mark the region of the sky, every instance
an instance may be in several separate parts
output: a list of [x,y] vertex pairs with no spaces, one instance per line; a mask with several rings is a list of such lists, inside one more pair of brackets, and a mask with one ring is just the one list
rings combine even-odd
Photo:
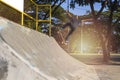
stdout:
[[[91,6],[85,6],[79,7],[81,6],[76,5],[75,9],[73,9],[69,8],[69,11],[74,14],[77,15],[85,15],[86,13],[86,11],[91,10],[90,7]],[[101,6],[99,3],[96,3],[95,6],[95,10],[99,10]],[[66,11],[67,9],[67,2],[66,2],[61,5]]]
[[[74,9],[69,8],[69,11],[74,14],[77,15],[85,15],[86,13],[86,11],[90,10],[90,6],[83,6],[81,7],[77,5],[76,6]],[[18,0],[20,1],[16,0],[1,0],[5,2],[6,2],[17,9],[21,11],[23,11],[23,0]],[[61,5],[66,11],[67,9],[67,2],[65,2]],[[101,5],[97,3],[95,5],[95,10],[99,10]],[[15,3],[17,4],[14,4]]]

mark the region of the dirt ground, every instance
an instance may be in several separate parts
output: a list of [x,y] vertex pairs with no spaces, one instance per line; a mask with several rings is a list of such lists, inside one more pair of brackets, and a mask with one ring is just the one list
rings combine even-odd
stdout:
[[102,60],[102,55],[72,55],[73,57],[89,65],[93,65],[100,79],[101,80],[120,80],[120,55],[111,55],[111,59],[109,64],[104,64],[104,62]]

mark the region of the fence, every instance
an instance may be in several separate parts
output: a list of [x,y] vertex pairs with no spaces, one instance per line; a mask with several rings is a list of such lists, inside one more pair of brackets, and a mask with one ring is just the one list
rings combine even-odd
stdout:
[[[15,22],[24,26],[26,26],[33,29],[38,30],[36,31],[41,31],[41,27],[42,28],[40,25],[45,23],[49,24],[48,29],[48,33],[50,37],[51,35],[51,16],[52,18],[51,12],[52,12],[51,8],[51,4],[38,4],[36,3],[32,0],[24,0],[24,3],[28,2],[27,3],[29,4],[24,4],[24,11],[22,12],[6,3],[7,2],[0,1],[0,8],[1,6],[0,12],[0,16],[2,16],[7,18]],[[45,19],[40,18],[40,16],[44,16],[39,13],[43,12],[43,10],[47,12],[49,17]]]

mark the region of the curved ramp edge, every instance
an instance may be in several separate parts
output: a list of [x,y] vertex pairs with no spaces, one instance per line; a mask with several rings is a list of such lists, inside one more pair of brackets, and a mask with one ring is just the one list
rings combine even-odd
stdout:
[[[91,66],[89,66],[73,58],[64,51],[57,43],[53,38],[41,33],[24,27],[6,19],[0,17],[0,37],[1,35],[0,42],[0,58],[5,58],[8,62],[8,75],[6,80],[47,80],[99,80],[99,79],[93,67]],[[12,71],[13,66],[17,66],[18,67],[13,70],[15,71]],[[24,75],[29,74],[26,76]]]

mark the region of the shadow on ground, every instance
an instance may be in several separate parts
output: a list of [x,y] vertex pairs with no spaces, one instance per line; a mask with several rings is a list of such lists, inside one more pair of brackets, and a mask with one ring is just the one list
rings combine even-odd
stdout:
[[2,58],[0,58],[0,80],[5,80],[7,75],[8,69],[8,64],[6,60]]
[[[101,55],[95,54],[97,55],[89,55],[85,54],[87,55],[70,55],[73,57],[80,61],[81,61],[86,64],[91,65],[99,65],[106,64],[105,62],[103,60],[103,56]],[[120,65],[120,55],[111,55],[109,63],[108,62],[107,65]]]

